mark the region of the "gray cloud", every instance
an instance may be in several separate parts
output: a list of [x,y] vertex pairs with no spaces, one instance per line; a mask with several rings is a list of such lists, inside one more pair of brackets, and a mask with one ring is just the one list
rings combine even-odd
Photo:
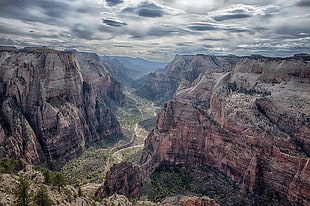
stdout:
[[208,44],[202,46],[205,48],[213,48],[213,46],[211,45],[206,45]]
[[74,36],[79,38],[88,40],[92,39],[93,32],[91,31],[85,26],[81,24],[76,24],[71,30],[71,31],[73,35]]
[[238,4],[236,5],[232,5],[229,7],[225,9],[220,9],[216,11],[211,13],[212,18],[216,21],[224,21],[229,20],[244,19],[249,18],[253,16],[253,14],[258,10],[260,10],[256,7],[242,4]]
[[119,27],[127,25],[126,23],[118,21],[107,19],[102,19],[103,23],[107,25],[115,27]]
[[162,7],[160,7],[153,3],[143,3],[135,7],[129,7],[123,10],[123,12],[126,12],[135,13],[142,17],[149,17],[151,18],[162,17],[165,13]]
[[0,45],[9,45],[9,46],[18,44],[20,43],[15,41],[15,40],[4,38],[0,38]]
[[113,46],[123,48],[132,48],[134,46],[125,45],[121,45],[113,44]]
[[212,17],[214,20],[219,21],[231,20],[236,19],[248,18],[252,16],[249,14],[227,14],[225,15],[221,15]]
[[223,41],[226,39],[220,38],[202,38],[204,39],[200,39],[200,41]]
[[194,31],[207,31],[213,30],[217,30],[221,29],[216,26],[212,24],[204,23],[194,23],[189,26],[187,27]]
[[[303,24],[292,24],[282,25],[275,29],[276,33],[280,34],[285,35],[291,36],[291,38],[298,38],[301,36],[306,36],[310,37],[310,25],[309,21],[307,22],[303,22]],[[288,38],[287,36],[286,38]]]
[[115,6],[124,2],[123,0],[105,0],[108,4],[110,6]]
[[302,7],[310,7],[310,1],[308,0],[302,0],[298,2],[297,1],[296,5]]
[[[68,4],[61,2],[52,1],[46,0],[40,1],[42,0],[33,0],[29,1],[17,0],[12,1],[8,0],[2,0],[0,3],[0,16],[5,18],[18,19],[25,21],[40,22],[47,23],[51,23],[57,19],[64,17],[69,9],[70,8]],[[34,12],[36,10],[41,12]]]
[[242,33],[247,32],[251,34],[252,34],[255,32],[245,28],[225,28],[224,30],[226,31],[238,33]]
[[0,0],[0,43],[15,45],[52,45],[55,49],[73,45],[80,50],[93,51],[107,55],[111,53],[116,54],[145,57],[169,60],[177,53],[182,54],[206,53],[211,54],[227,54],[246,55],[260,52],[264,55],[274,56],[304,52],[310,49],[310,16],[307,9],[310,5],[309,0],[298,0],[294,2],[286,0],[225,0],[192,2],[183,0],[159,0],[147,1],[141,0],[137,1],[121,0],[72,0],[68,1],[54,0]]

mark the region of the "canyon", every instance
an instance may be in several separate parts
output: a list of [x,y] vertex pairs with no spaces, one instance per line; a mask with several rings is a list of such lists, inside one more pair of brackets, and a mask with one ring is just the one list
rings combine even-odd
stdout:
[[[144,86],[134,93],[150,99],[162,107],[156,119],[156,123],[145,141],[139,163],[123,162],[113,165],[106,175],[106,180],[98,189],[95,195],[100,198],[124,197],[111,195],[115,194],[124,195],[130,198],[148,195],[149,182],[157,178],[162,174],[167,175],[172,172],[166,181],[173,183],[175,174],[177,181],[185,181],[185,186],[161,196],[166,204],[203,205],[310,205],[310,138],[310,55],[300,54],[287,58],[275,58],[259,56],[241,57],[200,55],[177,55],[164,71],[159,70],[149,74]],[[103,146],[110,145],[124,138],[121,126],[113,112],[127,104],[128,109],[143,114],[148,108],[138,111],[128,104],[121,85],[112,75],[120,72],[124,65],[116,61],[100,57],[94,53],[72,52],[62,52],[43,47],[23,49],[1,48],[0,56],[0,157],[9,157],[13,159],[21,159],[25,164],[40,165],[57,171],[69,161],[81,155],[88,146]],[[123,80],[129,88],[134,78],[121,74],[117,77]],[[151,109],[151,115],[155,114],[154,104],[149,102]],[[181,198],[178,194],[184,194],[185,200]],[[133,104],[135,96],[129,104]],[[134,122],[137,128],[138,122]]]
[[[233,56],[221,57],[202,55],[176,56],[164,73],[153,73],[149,75],[146,86],[141,90],[151,97],[159,99],[159,103],[165,101],[157,118],[155,127],[146,140],[140,162],[137,166],[128,162],[114,165],[107,174],[106,180],[95,194],[100,197],[105,197],[117,193],[132,197],[137,196],[143,187],[145,180],[164,164],[183,167],[189,169],[206,167],[213,168],[221,173],[234,182],[239,191],[238,198],[248,205],[310,205],[310,167],[309,163],[310,147],[310,55],[298,55],[288,58],[276,58],[256,56],[248,57],[237,57]],[[233,205],[233,202],[224,202],[220,199],[214,199],[222,205]],[[213,176],[207,170],[205,176]],[[198,169],[198,173],[203,173]]]
[[19,50],[5,47],[0,53],[0,103],[1,107],[0,114],[0,156],[16,159],[22,158],[29,164],[45,166],[52,169],[58,169],[68,161],[82,154],[88,144],[104,144],[117,141],[123,137],[120,125],[112,110],[114,106],[126,103],[121,84],[114,79],[100,62],[92,55],[80,53],[62,52],[43,47],[24,50]]

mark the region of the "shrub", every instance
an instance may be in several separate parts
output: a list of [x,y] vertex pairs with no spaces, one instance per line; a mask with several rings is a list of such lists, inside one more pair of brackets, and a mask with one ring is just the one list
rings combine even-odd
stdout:
[[17,169],[19,162],[18,160],[13,160],[9,158],[5,157],[6,158],[1,158],[0,161],[0,172],[3,173],[16,173],[17,171]]

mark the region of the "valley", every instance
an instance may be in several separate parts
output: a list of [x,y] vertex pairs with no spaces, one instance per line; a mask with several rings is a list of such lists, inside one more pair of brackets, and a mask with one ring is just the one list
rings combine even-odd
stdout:
[[310,206],[310,17],[309,12],[310,0],[284,1],[231,1],[137,0],[133,1],[115,0],[75,0],[67,1],[53,0],[11,1],[5,0],[0,3],[0,206],[273,206]]
[[145,128],[144,125],[140,125],[143,120],[154,119],[156,115],[159,111],[161,107],[155,107],[153,102],[135,95],[132,88],[124,91],[129,102],[125,106],[117,108],[115,114],[120,123],[123,132],[126,138],[112,145],[110,145],[105,148],[91,147],[93,146],[88,147],[82,155],[68,162],[61,170],[65,175],[69,183],[75,186],[85,187],[88,188],[93,187],[93,194],[100,183],[104,182],[105,176],[113,164],[122,162],[123,161],[130,161],[138,164],[144,144],[144,142],[150,130]]

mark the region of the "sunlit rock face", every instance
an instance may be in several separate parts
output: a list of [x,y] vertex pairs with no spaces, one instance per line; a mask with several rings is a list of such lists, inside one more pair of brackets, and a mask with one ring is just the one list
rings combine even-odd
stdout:
[[[190,84],[178,88],[174,95],[174,100],[165,103],[157,118],[156,126],[147,138],[139,169],[142,176],[142,180],[151,175],[162,162],[170,162],[176,164],[185,164],[201,166],[207,165],[216,168],[225,174],[244,189],[241,193],[253,194],[253,205],[262,205],[267,202],[272,205],[310,205],[310,166],[309,162],[310,148],[310,59],[307,57],[288,58],[243,57],[236,64],[232,70],[216,69],[207,71],[201,74]],[[109,174],[106,181],[109,181]],[[117,171],[121,173],[121,168]]]
[[122,104],[124,100],[121,85],[113,79],[103,66],[90,57],[71,53],[44,51],[40,52],[22,51],[7,52],[3,51],[0,55],[0,102],[1,106],[0,117],[0,156],[8,156],[12,158],[22,158],[32,164],[38,164],[57,169],[67,161],[80,155],[84,150],[87,143],[103,141],[107,138],[118,138],[122,136],[120,125],[108,105]]

